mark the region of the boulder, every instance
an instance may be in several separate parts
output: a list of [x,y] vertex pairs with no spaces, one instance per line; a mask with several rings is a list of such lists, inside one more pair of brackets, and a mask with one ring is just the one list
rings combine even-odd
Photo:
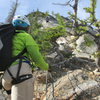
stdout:
[[97,46],[97,45],[94,40],[94,37],[89,34],[85,34],[81,36],[80,36],[78,40],[76,42],[76,46],[77,44],[76,48],[77,49],[73,51],[73,55],[74,54],[78,57],[85,57],[90,58],[92,54],[96,52],[98,47]]
[[69,57],[72,55],[72,50],[73,48],[69,46],[69,42],[66,37],[59,37],[56,41],[56,43],[58,44],[58,48],[57,52],[59,50],[62,54],[64,56],[68,58]]
[[[41,96],[42,99],[40,100],[55,100],[53,99],[60,100],[92,100],[92,98],[96,98],[96,97],[100,96],[99,94],[100,90],[100,86],[99,88],[100,83],[96,81],[91,79],[87,76],[87,78],[85,78],[83,77],[87,75],[81,70],[76,70],[72,71],[66,72],[68,73],[64,76],[63,76],[60,78],[55,82],[54,83],[54,92],[53,89],[52,85],[49,86],[48,91],[46,96],[42,95],[44,96]],[[54,98],[53,95],[53,91],[54,93]]]

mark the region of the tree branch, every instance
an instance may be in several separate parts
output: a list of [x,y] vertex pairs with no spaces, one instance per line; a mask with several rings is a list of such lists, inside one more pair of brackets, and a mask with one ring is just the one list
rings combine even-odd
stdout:
[[74,7],[69,3],[75,0],[69,0],[69,1],[63,4],[59,3],[53,3],[51,4],[56,5],[66,6],[70,5],[68,6]]
[[16,12],[18,5],[18,0],[16,0],[15,4],[14,2],[11,9],[6,20],[7,23],[11,23],[12,20]]

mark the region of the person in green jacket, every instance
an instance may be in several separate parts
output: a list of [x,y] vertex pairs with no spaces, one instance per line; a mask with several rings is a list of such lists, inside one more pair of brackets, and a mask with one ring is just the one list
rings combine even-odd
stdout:
[[[30,67],[30,61],[27,59],[31,58],[31,59],[35,64],[38,67],[43,70],[47,70],[49,69],[48,64],[44,61],[43,57],[39,51],[39,48],[37,44],[30,34],[27,33],[28,27],[29,29],[30,24],[26,16],[21,16],[19,15],[14,17],[12,23],[13,25],[16,29],[16,33],[13,37],[13,42],[12,40],[13,45],[12,50],[12,55],[15,56],[16,56],[26,48],[27,52],[22,56],[22,64],[20,69],[19,76],[24,76],[22,75],[26,76],[21,78],[23,78],[27,77],[26,78],[25,80],[16,84],[12,84],[12,81],[13,79],[10,74],[11,73],[15,79],[18,73],[19,68],[18,68],[20,60],[21,59],[18,59],[14,62],[13,63],[9,68],[10,73],[7,71],[5,71],[2,81],[3,86],[7,91],[9,95],[9,100],[32,100],[33,98],[33,78],[31,77],[30,76],[32,76],[32,67]],[[30,78],[27,79],[28,75],[29,75]]]

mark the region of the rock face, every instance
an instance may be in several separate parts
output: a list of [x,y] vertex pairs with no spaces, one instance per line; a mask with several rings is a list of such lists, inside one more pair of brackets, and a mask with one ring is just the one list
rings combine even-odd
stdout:
[[98,48],[97,45],[94,40],[94,37],[89,34],[85,34],[81,36],[80,36],[77,40],[75,36],[60,37],[56,40],[56,42],[58,45],[59,52],[60,51],[64,53],[64,54],[69,53],[71,53],[77,57],[83,57],[87,58],[94,59],[92,55],[96,52]]
[[[99,85],[100,85],[99,83],[93,80],[88,80],[88,76],[85,75],[82,71],[83,70],[76,70],[73,72],[69,72],[64,76],[63,76],[55,82],[54,87],[55,88],[54,91],[54,98],[57,100],[62,99],[66,100],[70,100],[70,98],[73,98],[73,100],[76,98],[77,98],[82,95],[83,96],[85,96],[83,97],[85,98],[80,100],[92,99],[90,98],[97,96],[95,95],[99,95],[100,89]],[[52,86],[51,85],[48,89],[47,95],[49,99],[47,100],[53,100],[53,98],[50,90],[52,90]],[[46,100],[46,97],[44,97],[43,100]],[[86,96],[92,96],[90,97],[85,97]],[[86,78],[83,77],[85,76]]]
[[57,21],[54,17],[50,16],[49,16],[45,18],[42,17],[38,18],[38,23],[42,24],[42,27],[40,28],[44,28],[42,29],[50,27],[54,27],[58,25]]
[[[51,72],[53,73],[51,73],[53,77],[51,78],[49,74],[48,75],[48,82],[47,87],[48,85],[47,92],[46,91],[46,72],[45,75],[43,71],[43,73],[41,72],[37,72],[39,73],[35,75],[37,75],[37,79],[34,81],[36,82],[35,85],[35,94],[36,94],[38,94],[34,96],[40,100],[91,100],[94,98],[99,98],[99,99],[94,99],[95,100],[99,100],[100,92],[100,81],[99,77],[94,75],[93,73],[89,72],[86,71],[82,69],[77,69],[71,70],[64,68],[66,69],[58,69],[56,73],[53,71]],[[37,89],[37,93],[36,92]],[[46,96],[45,94],[46,92]]]
[[[100,100],[100,74],[96,75],[93,72],[96,67],[96,66],[93,56],[92,58],[92,54],[96,52],[97,48],[97,44],[94,42],[94,38],[93,36],[89,34],[85,34],[81,36],[80,35],[78,39],[75,35],[74,37],[74,30],[70,28],[66,27],[66,31],[67,36],[63,37],[60,37],[56,40],[55,41],[54,48],[47,54],[46,55],[46,59],[49,64],[51,70],[51,74],[46,72],[47,71],[42,71],[38,69],[37,69],[33,72],[34,80],[34,100]],[[57,21],[54,17],[50,16],[48,16],[48,18],[43,17],[42,19],[41,15],[39,18],[38,16],[38,23],[42,24],[41,30],[49,27],[54,27],[58,25]],[[3,98],[7,97],[1,92],[0,93],[0,100],[6,100]],[[90,27],[88,31],[93,34],[96,34],[94,30],[91,28]],[[65,23],[66,21],[66,25],[67,27],[67,24],[70,24],[68,19],[64,18]],[[67,33],[71,33],[70,35]]]
[[[76,56],[80,57],[79,56],[81,57],[84,56],[89,58],[93,53],[97,51],[97,45],[94,41],[94,37],[88,34],[87,34],[80,36],[78,40],[76,42],[76,46],[77,44],[76,49],[73,53],[77,55]],[[78,55],[78,52],[80,54],[84,53],[84,55]]]
[[7,93],[3,90],[0,89],[0,100],[6,100],[7,96]]
[[[77,50],[87,53],[91,54],[96,51],[96,43],[94,42],[94,37],[92,37],[91,35],[88,34],[86,34],[79,37],[79,39],[76,41],[77,46],[76,47]],[[91,43],[87,43],[87,42],[91,42]],[[90,48],[92,48],[90,49]],[[92,50],[91,49],[92,49]]]
[[75,59],[70,59],[70,65],[66,64],[68,65],[65,67],[61,67],[53,66],[51,74],[52,74],[52,78],[48,73],[48,82],[47,86],[48,86],[47,90],[47,94],[45,96],[46,90],[46,72],[41,72],[43,71],[38,72],[38,74],[36,74],[37,78],[37,80],[35,82],[35,86],[38,86],[36,87],[35,88],[35,94],[37,89],[38,92],[37,93],[38,96],[34,95],[41,100],[91,100],[94,98],[99,98],[99,99],[95,99],[93,100],[98,100],[100,99],[99,97],[100,95],[100,77],[95,75],[94,75],[93,71],[96,67],[92,60],[79,58],[73,58]]
[[[93,57],[92,59],[91,56],[97,50],[97,46],[95,42],[94,43],[94,39],[91,35],[85,34],[84,34],[77,39],[75,36],[59,37],[56,41],[57,44],[54,49],[53,47],[54,50],[47,55],[46,54],[46,58],[52,70],[52,74],[53,78],[52,80],[49,76],[48,79],[48,87],[47,89],[46,87],[46,82],[45,77],[46,79],[46,74],[41,73],[38,83],[35,84],[38,85],[38,97],[35,95],[38,99],[43,100],[100,100],[100,77],[95,75],[94,72],[93,72],[96,67],[96,65]],[[46,93],[46,88],[47,90],[47,92]],[[43,89],[41,88],[44,87]],[[40,92],[43,91],[42,93]],[[69,54],[71,55],[68,55]],[[36,81],[37,83],[37,80]],[[42,90],[39,90],[40,89]]]
[[72,54],[72,47],[70,47],[67,39],[65,38],[67,37],[59,37],[56,41],[56,42],[58,45],[58,49],[62,54],[66,56],[68,54]]
[[[82,35],[83,36],[74,36],[74,32],[73,28],[67,27],[69,23],[70,24],[72,25],[69,19],[64,18],[64,22],[66,22],[66,36],[62,37],[58,37],[58,39],[52,42],[56,43],[54,44],[54,48],[47,54],[46,55],[46,59],[50,66],[51,70],[52,70],[51,75],[49,74],[47,75],[46,72],[38,70],[34,71],[33,76],[35,76],[34,85],[34,100],[100,100],[100,76],[96,76],[93,71],[96,67],[96,65],[93,56],[92,58],[92,54],[96,52],[97,48],[97,46],[95,42],[94,41],[94,37],[91,35],[87,33]],[[48,27],[53,27],[57,25],[58,25],[57,20],[51,16],[50,15],[47,19],[45,18],[40,18],[38,22],[42,24],[42,27],[40,28],[44,29]],[[94,35],[98,33],[95,31],[94,31],[90,26],[88,29],[88,32]],[[48,80],[47,77],[45,76],[48,76]]]

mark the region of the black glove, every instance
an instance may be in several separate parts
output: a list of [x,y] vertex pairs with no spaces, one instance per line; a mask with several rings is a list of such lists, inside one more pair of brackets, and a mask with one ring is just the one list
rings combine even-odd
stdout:
[[48,72],[50,72],[51,74],[52,71],[49,67]]

